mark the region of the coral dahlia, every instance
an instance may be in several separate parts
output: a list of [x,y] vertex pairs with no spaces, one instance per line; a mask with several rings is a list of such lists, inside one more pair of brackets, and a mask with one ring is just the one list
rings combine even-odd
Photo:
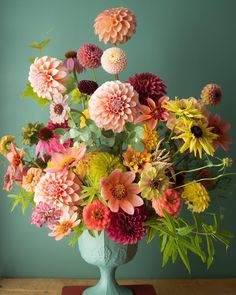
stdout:
[[30,67],[29,78],[29,82],[30,82],[34,92],[36,92],[39,97],[49,99],[47,100],[52,100],[53,95],[60,93],[66,93],[66,88],[64,85],[66,81],[68,75],[68,71],[63,65],[62,61],[55,58],[45,56],[40,58],[36,58],[34,62]]
[[160,77],[151,73],[139,73],[128,79],[128,81],[134,88],[138,93],[139,95],[139,100],[141,104],[148,105],[147,98],[151,98],[154,102],[157,102],[162,96],[166,95],[166,87],[164,83],[160,78]]
[[97,230],[99,231],[103,230],[109,226],[111,218],[111,212],[108,207],[107,207],[99,201],[97,200],[84,207],[83,212],[83,218],[84,222],[88,229],[93,230]]
[[125,53],[122,49],[115,47],[111,47],[113,48],[109,48],[103,52],[103,54],[101,58],[101,63],[104,70],[110,74],[117,74],[125,70],[125,69],[127,65],[127,57]]
[[147,216],[144,210],[141,206],[141,208],[135,208],[133,216],[126,213],[121,210],[120,211],[116,213],[112,213],[112,216],[110,225],[106,230],[108,237],[117,243],[124,244],[122,245],[131,244],[135,244],[140,240],[146,235],[146,229],[144,225],[145,221],[147,220]]
[[204,104],[212,106],[214,106],[220,103],[222,96],[222,91],[219,85],[215,84],[208,84],[202,89],[201,94],[201,98]]
[[112,212],[118,212],[120,208],[127,213],[133,215],[134,213],[134,207],[138,207],[143,205],[143,199],[137,195],[141,192],[138,184],[134,183],[135,177],[135,172],[123,172],[117,169],[108,176],[102,178],[100,182],[101,190],[101,194],[104,199],[108,201],[108,205]]
[[138,103],[138,94],[129,83],[123,83],[119,81],[110,81],[103,84],[94,92],[89,101],[89,111],[91,119],[95,121],[96,125],[100,128],[103,128],[107,130],[111,129],[115,132],[119,132],[123,131],[126,122],[133,122],[136,117],[137,113]]
[[104,42],[105,44],[110,43],[115,44],[119,44],[127,42],[131,38],[135,32],[136,28],[136,18],[132,11],[128,10],[129,9],[122,7],[114,8],[104,11],[97,16],[95,20],[94,26],[95,34],[99,36],[99,40]]
[[80,47],[77,53],[77,58],[78,56],[79,61],[83,67],[88,68],[96,68],[100,66],[101,64],[101,57],[103,53],[103,51],[96,45],[90,43],[86,43]]

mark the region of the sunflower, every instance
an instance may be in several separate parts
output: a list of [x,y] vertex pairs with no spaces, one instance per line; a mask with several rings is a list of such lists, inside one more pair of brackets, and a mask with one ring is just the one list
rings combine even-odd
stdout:
[[184,189],[181,196],[187,205],[189,210],[198,213],[205,211],[208,207],[210,202],[210,198],[205,188],[201,183],[193,182],[188,182],[184,187]]
[[170,101],[172,100],[167,101],[163,107],[167,109],[169,111],[173,113],[178,117],[192,118],[199,119],[203,118],[203,116],[201,112],[201,107],[200,103],[194,98],[192,97],[188,99],[181,99],[175,98],[177,99]]
[[181,154],[182,153],[189,149],[190,152],[194,152],[194,156],[196,157],[198,152],[201,159],[202,157],[202,151],[204,151],[208,154],[212,156],[214,154],[213,141],[215,139],[219,136],[212,132],[213,127],[207,127],[207,123],[204,122],[200,120],[190,120],[182,119],[180,125],[176,126],[176,127],[180,132],[181,133],[177,136],[173,137],[173,139],[181,139],[185,142],[184,143],[180,149]]

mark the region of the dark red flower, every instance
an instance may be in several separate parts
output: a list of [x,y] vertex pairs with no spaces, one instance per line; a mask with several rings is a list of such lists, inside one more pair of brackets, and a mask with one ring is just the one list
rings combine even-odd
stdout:
[[87,80],[81,80],[78,85],[78,88],[81,93],[89,95],[92,95],[98,87],[98,85],[95,81]]

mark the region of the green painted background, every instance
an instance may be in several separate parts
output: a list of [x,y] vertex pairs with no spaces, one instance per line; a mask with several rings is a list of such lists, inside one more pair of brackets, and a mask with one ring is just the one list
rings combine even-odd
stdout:
[[[20,100],[17,96],[24,88],[27,78],[29,66],[27,58],[36,54],[27,45],[32,41],[41,40],[49,36],[53,37],[53,42],[46,50],[46,55],[62,57],[65,51],[77,48],[85,42],[99,43],[97,38],[93,33],[93,21],[95,16],[106,8],[126,6],[134,11],[138,20],[138,28],[135,37],[123,47],[127,52],[129,57],[128,69],[120,78],[125,79],[134,73],[148,71],[159,74],[165,80],[170,96],[198,96],[202,87],[209,82],[216,82],[222,86],[224,93],[223,103],[216,109],[222,116],[232,122],[231,135],[235,134],[236,66],[236,0],[162,0],[128,1],[95,0],[0,0],[0,30],[1,34],[0,45],[1,49],[0,60],[0,135],[9,134],[20,136],[20,128],[30,121],[47,121],[48,112],[42,112],[37,104],[30,100]],[[29,218],[30,212],[23,217],[18,209],[13,214],[9,213],[11,205],[3,191],[0,200],[0,275],[6,277],[78,277],[85,278],[98,276],[97,270],[83,262],[76,248],[70,248],[65,241],[57,242],[47,236],[46,232],[30,225]],[[164,277],[189,277],[181,263],[171,264],[165,269],[161,269],[161,259],[158,242],[156,239],[149,247],[142,241],[137,255],[134,261],[119,270],[119,277],[145,277],[149,278]],[[195,257],[191,259],[193,266],[192,277],[217,277],[236,276],[236,240],[226,254],[222,246],[217,249],[217,259],[208,273]],[[220,203],[226,208],[224,226],[236,234],[235,225],[236,196],[232,194]],[[99,81],[109,80],[109,75],[99,71]],[[235,142],[231,147],[231,156],[236,159]],[[1,160],[1,178],[7,165]],[[83,76],[91,78],[91,73]],[[101,48],[107,48],[102,43]]]

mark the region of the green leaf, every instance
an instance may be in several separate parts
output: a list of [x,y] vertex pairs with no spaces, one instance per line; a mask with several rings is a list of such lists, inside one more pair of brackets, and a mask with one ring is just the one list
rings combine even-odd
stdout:
[[126,122],[125,127],[126,130],[130,132],[134,130],[135,129],[135,125],[134,124],[130,122]]
[[34,63],[36,57],[32,57],[28,58],[28,60],[30,63]]
[[191,272],[191,270],[189,261],[186,248],[182,247],[183,246],[178,244],[177,249],[180,257],[182,261],[187,269],[190,274]]
[[29,47],[36,49],[41,50],[45,47],[50,43],[52,39],[50,38],[48,38],[40,42],[35,42],[35,41],[30,44]]
[[164,249],[163,256],[162,267],[164,267],[167,263],[172,253],[174,245],[175,245],[174,239],[170,237]]
[[163,233],[165,233],[174,238],[176,237],[175,234],[168,230],[166,227],[157,225],[151,225],[149,226]]
[[38,97],[38,96],[33,90],[33,89],[29,83],[28,83],[25,88],[24,92],[19,95],[22,98],[26,98],[30,97],[34,99],[36,102],[40,104],[43,109],[48,105],[50,104],[50,101],[46,99]]
[[164,216],[167,222],[168,222],[167,225],[170,231],[171,230],[174,234],[176,231],[176,229],[173,216],[169,214],[169,213],[164,210],[163,209]]
[[188,235],[194,230],[195,226],[184,226],[186,227],[177,228],[177,233],[182,236],[184,236]]
[[73,229],[74,236],[73,234],[73,236],[70,240],[68,244],[71,246],[75,246],[75,245],[77,242],[79,237],[80,237],[84,230],[84,226],[81,222],[78,226]]
[[207,264],[207,269],[208,267],[208,270],[211,265],[213,261],[213,259],[215,252],[214,245],[211,238],[207,235],[206,234],[207,248],[208,253]]
[[81,132],[76,129],[72,128],[72,130],[71,128],[69,132],[70,138],[74,138],[73,139],[80,136],[81,134]]
[[88,232],[91,236],[95,238],[96,236],[95,232],[92,230],[88,230]]
[[139,152],[145,151],[144,150],[144,145],[141,141],[137,142],[132,141],[131,144],[132,148]]
[[112,130],[104,130],[103,128],[102,133],[102,135],[107,138],[113,138],[114,136],[114,134]]
[[149,243],[155,238],[157,231],[156,230],[152,228],[148,228],[147,235],[147,243]]
[[166,245],[167,239],[168,239],[168,235],[166,233],[162,235],[162,239],[161,244],[160,242],[161,247],[160,251],[163,252]]

